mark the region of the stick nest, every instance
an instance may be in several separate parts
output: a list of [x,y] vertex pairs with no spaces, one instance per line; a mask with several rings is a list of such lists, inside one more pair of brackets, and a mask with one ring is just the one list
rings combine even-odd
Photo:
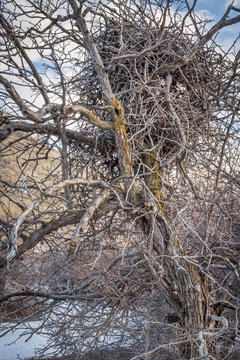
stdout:
[[[182,59],[196,43],[198,37],[191,32],[187,33],[180,32],[177,26],[171,28],[163,33],[155,26],[146,25],[136,26],[131,23],[127,23],[122,26],[111,20],[107,27],[99,34],[94,39],[109,75],[110,82],[116,98],[123,103],[126,117],[126,129],[136,161],[148,149],[154,149],[162,161],[172,154],[179,145],[180,141],[179,131],[172,116],[168,112],[165,99],[166,83],[166,71],[164,71],[164,65],[168,66]],[[170,89],[170,95],[175,112],[177,113],[183,127],[187,141],[187,147],[190,148],[196,145],[196,141],[205,132],[211,122],[216,119],[214,112],[219,103],[217,95],[221,90],[222,84],[220,80],[224,75],[224,69],[222,65],[222,57],[213,47],[207,46],[185,65],[172,72],[172,81]],[[102,106],[106,105],[91,57],[87,57],[84,64],[84,69],[79,79],[81,99],[91,105]],[[107,111],[101,113],[101,118],[107,121],[112,121]],[[113,62],[112,58],[130,54],[123,60]],[[142,52],[150,47],[154,48],[150,51]]]

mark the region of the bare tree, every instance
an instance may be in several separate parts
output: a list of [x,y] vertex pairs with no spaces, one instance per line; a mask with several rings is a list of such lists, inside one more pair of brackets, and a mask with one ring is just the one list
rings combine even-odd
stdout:
[[[239,54],[236,50],[239,38],[235,39],[227,51],[217,44],[217,34],[223,28],[240,22],[240,9],[230,5],[220,21],[212,26],[209,22],[198,17],[194,11],[197,1],[135,1],[25,0],[21,2],[3,0],[1,4],[1,72],[0,76],[2,105],[0,138],[3,168],[14,169],[13,177],[4,171],[1,180],[2,282],[2,319],[13,317],[26,325],[26,333],[31,333],[26,321],[37,318],[41,320],[39,329],[51,330],[56,353],[72,352],[76,354],[105,347],[121,350],[122,345],[135,349],[128,358],[166,359],[168,353],[177,358],[223,359],[223,352],[230,359],[238,342],[239,276],[239,161]],[[5,323],[3,335],[9,330]]]

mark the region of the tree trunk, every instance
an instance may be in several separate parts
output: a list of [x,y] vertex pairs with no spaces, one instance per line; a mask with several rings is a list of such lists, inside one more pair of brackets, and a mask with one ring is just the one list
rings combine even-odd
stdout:
[[206,295],[206,286],[204,277],[200,275],[193,264],[187,261],[183,251],[180,246],[176,235],[172,231],[164,216],[159,215],[146,215],[142,220],[142,227],[146,235],[152,244],[154,256],[148,257],[148,254],[145,255],[147,266],[152,275],[157,281],[160,290],[165,299],[177,315],[184,330],[186,337],[179,348],[182,358],[187,359],[198,358],[199,350],[199,344],[198,335],[201,330],[206,329],[208,320],[209,307]]

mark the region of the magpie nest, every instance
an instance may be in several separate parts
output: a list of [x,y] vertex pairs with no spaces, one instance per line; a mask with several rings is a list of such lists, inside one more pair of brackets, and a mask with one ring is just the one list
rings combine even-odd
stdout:
[[[124,104],[126,119],[126,129],[137,165],[142,153],[149,149],[154,149],[162,161],[175,152],[180,142],[179,130],[167,107],[165,99],[166,85],[166,72],[161,69],[182,59],[194,45],[198,37],[192,33],[185,34],[179,32],[178,28],[171,28],[163,34],[156,28],[135,26],[134,24],[125,24],[122,30],[118,24],[111,21],[105,29],[94,39],[109,75],[111,85],[116,98]],[[191,60],[187,64],[172,72],[172,81],[170,89],[170,95],[173,107],[181,122],[186,137],[188,149],[196,146],[196,141],[209,127],[210,122],[216,119],[214,112],[219,103],[217,95],[221,90],[225,71],[222,65],[222,57],[211,45],[202,50]],[[92,59],[89,57],[84,64],[84,69],[80,76],[78,91],[83,102],[100,108],[106,104],[96,73]],[[106,121],[112,121],[108,112],[99,110],[99,116]],[[131,55],[119,61],[111,61],[115,57],[122,56],[127,54]],[[143,51],[153,46],[152,51]]]

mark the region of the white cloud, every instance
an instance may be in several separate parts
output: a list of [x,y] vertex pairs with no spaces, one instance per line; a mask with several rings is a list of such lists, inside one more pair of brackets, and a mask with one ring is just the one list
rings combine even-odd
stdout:
[[[232,1],[233,0],[226,0],[225,7],[227,8],[230,4],[231,6]],[[236,6],[240,6],[240,0],[234,0],[234,1],[233,5]]]
[[204,9],[202,9],[197,11],[194,13],[202,19],[213,20],[215,21],[216,17],[216,14],[209,11],[210,10]]

